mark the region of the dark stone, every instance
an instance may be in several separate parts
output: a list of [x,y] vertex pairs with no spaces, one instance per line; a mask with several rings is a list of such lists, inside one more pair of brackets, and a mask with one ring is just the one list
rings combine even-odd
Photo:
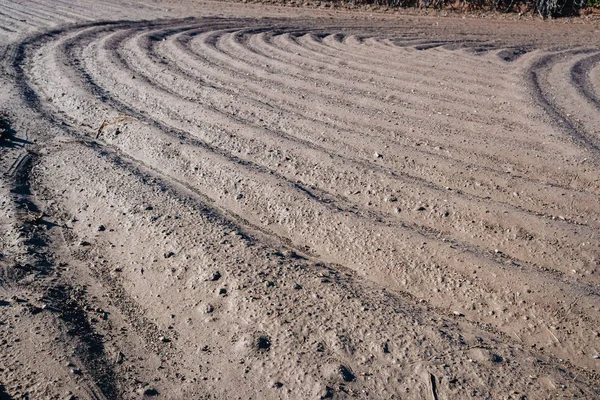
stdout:
[[352,371],[347,367],[343,365],[340,365],[339,370],[338,370],[340,375],[344,381],[348,382],[352,382],[356,380],[356,377]]
[[388,343],[384,343],[382,347],[383,353],[389,354],[390,352],[389,346]]

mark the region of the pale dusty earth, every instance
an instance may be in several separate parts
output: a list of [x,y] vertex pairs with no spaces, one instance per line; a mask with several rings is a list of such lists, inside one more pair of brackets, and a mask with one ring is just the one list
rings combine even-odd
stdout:
[[593,18],[547,21],[519,17],[374,12],[201,1],[0,0],[0,171],[0,399],[472,399],[600,399],[600,22]]

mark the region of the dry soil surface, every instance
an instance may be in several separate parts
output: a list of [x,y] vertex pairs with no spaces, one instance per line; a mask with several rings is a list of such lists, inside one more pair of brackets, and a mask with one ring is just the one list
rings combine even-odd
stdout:
[[600,398],[600,24],[596,21],[525,21],[516,19],[403,15],[201,1],[0,0],[0,171],[0,399],[127,399],[148,397],[190,399],[511,399]]

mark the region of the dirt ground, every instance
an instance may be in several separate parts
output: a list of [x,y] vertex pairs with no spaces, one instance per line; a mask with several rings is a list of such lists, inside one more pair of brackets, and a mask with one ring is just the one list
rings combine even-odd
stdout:
[[124,0],[0,0],[0,399],[472,399],[600,399],[600,18],[544,21],[523,17],[378,12],[187,0],[144,1]]

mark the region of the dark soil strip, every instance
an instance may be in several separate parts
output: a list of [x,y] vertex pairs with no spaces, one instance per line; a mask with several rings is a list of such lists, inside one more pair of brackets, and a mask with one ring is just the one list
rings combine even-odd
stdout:
[[[65,323],[68,329],[68,334],[74,338],[76,343],[76,351],[98,388],[107,399],[117,398],[117,390],[114,372],[111,367],[110,363],[105,355],[101,337],[94,332],[82,307],[85,302],[84,297],[85,293],[76,293],[71,287],[59,285],[49,289],[45,295],[54,310],[58,310],[60,319]],[[54,268],[54,258],[49,250],[49,240],[43,228],[44,221],[40,218],[28,219],[23,222],[23,230],[28,238],[25,243],[33,257],[33,262],[20,267],[19,271],[15,271],[16,275],[24,274],[33,272],[44,275],[51,273]],[[18,207],[23,210],[23,214],[44,216],[31,199],[32,176],[31,171],[36,162],[37,155],[30,155],[17,173],[17,185],[15,192],[20,193]]]
[[104,349],[102,336],[96,333],[90,324],[84,307],[86,303],[84,289],[77,290],[69,286],[58,285],[49,289],[46,298],[53,309],[58,310],[60,318],[66,325],[68,329],[67,334],[76,342],[76,353],[86,367],[86,372],[90,374],[94,382],[103,395],[109,399],[118,398],[118,394],[115,374],[110,363],[107,358]]
[[[543,71],[551,67],[554,62],[555,62],[566,53],[559,53],[546,56],[535,62],[528,72],[527,79],[533,90],[533,96],[535,100],[548,115],[553,119],[556,124],[569,134],[576,143],[583,147],[588,149],[596,154],[600,153],[600,139],[590,135],[581,127],[576,124],[571,118],[566,117],[555,103],[551,100],[552,95],[544,91],[540,83],[540,77]],[[570,51],[570,55],[574,55],[593,51],[591,50]]]
[[600,54],[596,54],[596,55],[586,58],[576,63],[571,70],[571,80],[574,85],[583,96],[600,110],[600,97],[594,90],[591,84],[588,74],[594,66],[600,62]]

